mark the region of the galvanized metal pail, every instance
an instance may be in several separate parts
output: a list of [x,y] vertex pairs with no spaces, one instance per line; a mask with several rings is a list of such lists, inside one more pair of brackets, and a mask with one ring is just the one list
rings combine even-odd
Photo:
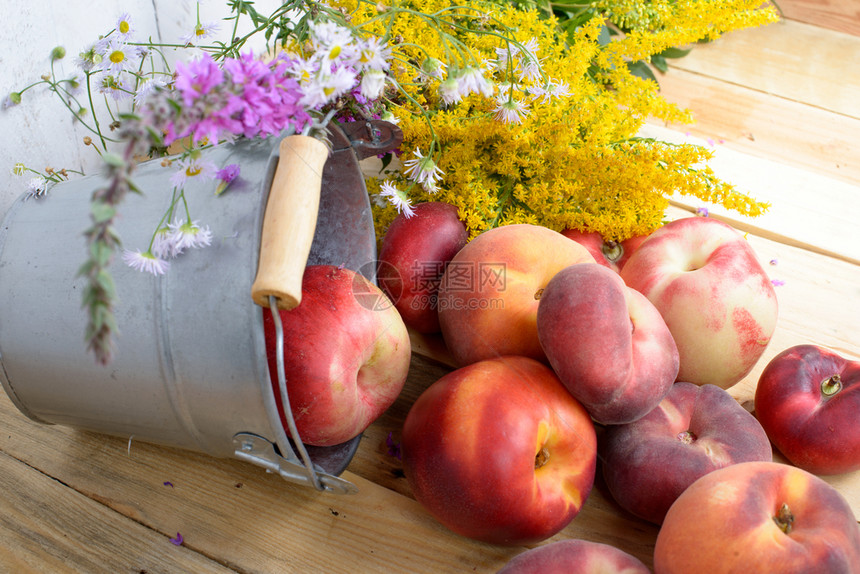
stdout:
[[[240,164],[242,173],[223,196],[213,197],[214,183],[186,187],[192,218],[210,227],[213,238],[211,246],[182,253],[166,274],[158,277],[138,272],[117,261],[111,267],[119,299],[115,312],[120,331],[114,358],[108,366],[99,366],[85,348],[86,311],[81,307],[83,280],[76,276],[86,250],[82,231],[89,226],[89,197],[105,180],[94,175],[56,185],[46,197],[35,199],[20,198],[5,215],[0,232],[0,382],[15,406],[30,419],[204,452],[218,457],[236,457],[257,464],[297,482],[308,482],[279,418],[267,365],[261,308],[253,303],[249,292],[257,269],[261,229],[268,193],[278,161],[278,138],[218,146],[203,152],[216,165]],[[324,168],[317,229],[308,264],[335,264],[358,271],[372,269],[376,251],[370,207],[353,144],[358,138],[335,127],[330,130],[333,150]],[[143,195],[129,194],[116,227],[125,246],[146,249],[153,231],[172,199],[171,171],[155,160],[139,165],[133,176]],[[324,487],[340,493],[352,490],[351,483],[336,478],[350,461],[358,445],[358,437],[342,446],[308,449],[315,467],[329,475]],[[385,144],[369,148],[384,151]]]

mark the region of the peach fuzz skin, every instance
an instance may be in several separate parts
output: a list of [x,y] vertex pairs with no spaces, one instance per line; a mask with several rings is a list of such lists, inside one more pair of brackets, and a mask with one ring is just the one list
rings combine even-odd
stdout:
[[595,262],[570,266],[557,273],[547,285],[541,296],[537,317],[538,337],[551,365],[569,391],[584,405],[594,420],[603,424],[623,424],[637,420],[656,406],[671,388],[678,372],[679,361],[677,348],[660,314],[644,296],[626,286],[620,276]]
[[650,574],[650,570],[637,558],[611,545],[583,540],[567,539],[553,542],[524,552],[511,559],[497,574]]
[[421,333],[435,333],[440,331],[436,300],[439,284],[445,266],[467,242],[468,234],[464,224],[459,220],[457,207],[441,202],[425,202],[415,206],[413,215],[407,218],[403,213],[397,216],[387,230],[379,252],[378,284],[394,303],[407,327]]
[[[860,527],[847,502],[835,488],[814,475],[792,466],[771,462],[745,462],[714,471],[694,482],[671,507],[658,534],[654,557],[655,574],[685,574],[697,572],[712,574],[742,573],[747,574],[807,574],[811,573],[856,574],[860,571]],[[791,526],[787,533],[780,526],[791,517]]]
[[509,356],[474,363],[445,375],[425,390],[411,407],[403,427],[401,448],[404,471],[414,496],[439,522],[460,535],[494,544],[515,545],[539,542],[559,532],[578,514],[592,488],[596,467],[596,431],[584,408],[568,393],[548,366],[527,357]]
[[543,361],[547,361],[538,339],[536,321],[539,293],[558,271],[574,263],[594,262],[592,257],[584,247],[556,232],[540,226],[527,224],[514,224],[488,230],[475,237],[453,258],[444,275],[439,291],[439,319],[444,340],[456,363],[461,366],[485,359],[506,355],[520,355]]
[[677,382],[656,408],[640,419],[630,424],[608,427],[600,441],[602,474],[612,496],[621,507],[635,515],[656,524],[661,524],[670,506],[690,484],[705,474],[729,465],[749,461],[772,461],[771,443],[758,421],[739,404],[728,392],[716,386]]
[[[361,433],[397,399],[406,380],[411,359],[411,347],[408,332],[395,308],[389,305],[381,305],[374,309],[357,301],[355,293],[385,295],[362,276],[350,270],[325,265],[307,267],[303,277],[302,302],[292,310],[280,310],[284,330],[285,368],[290,406],[300,437],[304,443],[316,446],[330,446],[346,442]],[[274,322],[270,310],[264,309],[264,329],[269,367],[278,409],[283,421],[284,414],[277,383]]]
[[725,389],[734,385],[750,372],[765,350],[775,329],[777,317],[777,300],[773,286],[751,247],[741,234],[728,225],[713,219],[701,217],[690,217],[673,221],[652,233],[639,247],[619,273],[627,285],[644,294],[661,313],[678,347],[680,358],[679,380],[700,384],[713,384]]

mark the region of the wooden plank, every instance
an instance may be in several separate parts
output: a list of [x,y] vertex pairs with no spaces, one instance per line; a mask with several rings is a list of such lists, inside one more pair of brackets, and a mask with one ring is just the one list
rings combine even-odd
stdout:
[[167,535],[156,532],[89,498],[48,476],[41,473],[4,453],[0,453],[0,488],[3,492],[0,502],[0,532],[4,541],[0,548],[0,570],[7,572],[69,572],[108,573],[129,572],[166,573],[170,572],[221,573],[235,572],[183,546],[173,545]]
[[[290,483],[246,463],[141,443],[132,443],[130,449],[126,440],[55,426],[39,425],[21,416],[5,396],[0,397],[0,450],[150,528],[171,536],[177,531],[183,534],[186,545],[224,564],[240,565],[242,571],[259,572],[285,571],[366,572],[374,571],[429,572],[495,571],[524,547],[497,547],[462,538],[440,525],[413,499],[376,483],[391,483],[385,466],[376,465],[369,455],[359,455],[344,476],[359,487],[359,494],[352,496],[325,495]],[[610,542],[650,563],[657,528],[632,517],[625,516],[602,494],[595,492],[579,516],[555,539],[577,537]],[[384,444],[384,429],[374,429],[362,443],[362,450],[378,451]],[[407,485],[401,471],[396,481],[401,490]],[[320,552],[334,545],[336,552]]]
[[777,0],[777,3],[785,18],[798,21],[832,30],[860,36],[860,4],[855,0]]
[[681,132],[696,135],[713,146],[722,146],[860,186],[860,119],[836,115],[813,105],[794,101],[715,79],[709,76],[674,68],[670,72],[659,77],[662,96],[667,100],[691,111],[696,119],[693,125],[673,124],[667,126]]
[[674,67],[799,102],[814,105],[837,114],[860,119],[860,75],[856,72],[860,64],[860,37],[832,31],[793,21],[784,20],[777,23],[762,27],[732,32],[711,43],[698,45],[685,57],[671,61]]
[[[860,213],[860,186],[831,178],[789,165],[751,156],[722,145],[713,145],[713,158],[707,163],[720,178],[760,201],[770,202],[771,206],[765,214],[754,218],[745,217],[719,206],[702,202],[696,198],[676,194],[672,199],[673,203],[690,211],[703,207],[738,228],[777,241],[860,264],[860,235],[855,224],[856,214]],[[674,143],[687,142],[705,146],[711,145],[704,140],[655,125],[647,125],[640,131],[640,135]]]

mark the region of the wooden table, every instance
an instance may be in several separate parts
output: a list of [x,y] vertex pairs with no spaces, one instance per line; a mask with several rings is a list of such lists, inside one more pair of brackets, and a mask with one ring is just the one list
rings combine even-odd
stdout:
[[[493,572],[524,548],[501,548],[471,541],[446,531],[412,498],[399,460],[388,453],[387,436],[397,439],[410,405],[423,389],[448,370],[431,344],[416,339],[411,375],[400,399],[366,432],[357,455],[343,476],[359,487],[357,496],[335,496],[293,485],[250,464],[55,426],[38,425],[21,415],[4,394],[0,394],[0,572],[336,572]],[[745,233],[778,286],[780,314],[777,330],[761,363],[730,392],[749,409],[760,370],[772,356],[788,346],[805,342],[822,344],[846,356],[860,360],[860,237],[856,225],[860,204],[860,21],[853,1],[780,0],[788,20],[766,28],[732,34],[681,59],[661,81],[666,97],[693,109],[700,121],[695,127],[648,125],[642,132],[667,138],[698,138],[715,149],[714,168],[721,176],[774,205],[769,215],[753,221],[711,209],[711,216],[726,218]],[[581,538],[611,543],[650,564],[657,528],[622,512],[609,498],[599,479],[581,514],[554,539]],[[844,494],[860,518],[860,472],[826,479]],[[677,202],[669,209],[668,218],[687,216],[700,205]]]

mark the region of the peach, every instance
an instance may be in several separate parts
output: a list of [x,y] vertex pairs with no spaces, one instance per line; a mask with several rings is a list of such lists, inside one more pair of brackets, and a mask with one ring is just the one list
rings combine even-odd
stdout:
[[460,535],[494,544],[511,545],[534,543],[550,537],[565,527],[577,516],[592,489],[596,468],[597,441],[595,429],[584,408],[566,391],[550,368],[544,364],[526,357],[509,356],[476,362],[448,373],[428,387],[413,404],[404,422],[401,446],[404,471],[416,500],[441,523]]
[[678,352],[669,330],[656,308],[641,294],[626,286],[618,274],[596,263],[580,263],[565,268],[553,277],[542,292],[537,315],[537,325],[539,340],[550,364],[573,396],[581,402],[595,421],[605,424],[621,424],[633,421],[645,415],[659,403],[673,385],[678,371]]
[[611,545],[589,541],[568,539],[554,542],[528,550],[511,559],[497,574],[650,574],[650,570],[637,558]]
[[[302,442],[316,446],[331,446],[345,442],[359,435],[396,400],[405,382],[411,359],[411,347],[408,332],[399,314],[377,287],[362,276],[350,270],[327,265],[318,265],[305,268],[302,285],[302,302],[292,310],[279,310],[284,332],[284,363],[291,411]],[[263,309],[265,338],[269,368],[278,410],[283,421],[285,414],[278,386],[276,356],[282,350],[276,348],[274,320],[270,309]],[[380,302],[374,305],[370,299],[376,299]]]
[[818,475],[832,475],[860,470],[860,427],[857,423],[860,410],[860,361],[853,361],[819,345],[801,344],[784,350],[773,358],[762,371],[755,393],[755,413],[774,445],[792,464]]
[[700,384],[713,384],[725,389],[734,385],[750,372],[768,345],[776,325],[778,307],[773,285],[759,262],[753,249],[740,233],[727,224],[705,217],[690,217],[670,222],[650,235],[633,254],[620,273],[627,284],[645,295],[661,313],[677,345],[680,356],[679,380]]
[[481,360],[506,355],[520,355],[543,361],[547,361],[538,339],[536,319],[540,292],[557,272],[571,264],[594,261],[587,250],[579,244],[548,228],[529,224],[515,224],[488,230],[477,236],[455,255],[445,271],[439,290],[439,319],[443,337],[455,361],[462,366]]
[[806,574],[810,573],[853,574],[860,572],[860,527],[847,501],[835,488],[813,474],[792,466],[771,462],[744,462],[708,473],[693,483],[671,506],[658,533],[654,555],[654,574],[686,574],[698,572],[713,574],[743,573],[748,574]]
[[612,496],[620,506],[635,515],[656,524],[661,524],[670,506],[687,487],[700,477],[719,468],[745,461],[772,461],[772,450],[768,438],[759,422],[724,390],[716,386],[677,382],[655,409],[633,423],[607,428],[601,440],[602,475]]
[[440,330],[437,308],[438,287],[445,268],[450,260],[467,242],[468,234],[464,224],[459,220],[457,207],[440,202],[428,202],[415,205],[413,216],[398,215],[390,225],[384,236],[378,259],[378,284],[394,303],[407,327],[421,333],[434,333]]
[[649,235],[638,235],[622,241],[606,241],[600,233],[594,232],[587,232],[569,229],[565,229],[561,233],[565,236],[583,245],[591,254],[597,263],[608,267],[618,273],[642,242],[646,239]]

